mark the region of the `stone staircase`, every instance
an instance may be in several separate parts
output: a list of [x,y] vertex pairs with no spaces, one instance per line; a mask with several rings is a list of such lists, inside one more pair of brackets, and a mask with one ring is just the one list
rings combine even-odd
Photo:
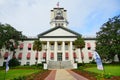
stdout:
[[48,69],[73,69],[73,65],[72,65],[71,61],[49,61],[48,65]]

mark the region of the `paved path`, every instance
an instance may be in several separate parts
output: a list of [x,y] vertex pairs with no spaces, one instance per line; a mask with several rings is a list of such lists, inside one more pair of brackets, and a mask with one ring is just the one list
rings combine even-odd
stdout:
[[67,70],[70,74],[76,78],[75,80],[88,80],[88,79],[74,72],[70,70]]
[[63,69],[58,69],[56,73],[56,75],[55,80],[77,80],[72,76],[70,76],[72,75],[65,70]]
[[50,74],[49,73],[48,77],[45,78],[45,80],[88,80],[88,79],[82,76],[81,76],[74,72],[70,70],[60,69],[56,69],[58,70],[52,70]]
[[49,75],[44,79],[46,80],[55,80],[56,70],[52,70]]

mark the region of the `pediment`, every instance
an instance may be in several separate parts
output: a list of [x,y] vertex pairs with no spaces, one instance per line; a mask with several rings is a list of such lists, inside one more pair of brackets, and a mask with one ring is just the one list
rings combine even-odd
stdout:
[[38,37],[54,37],[52,36],[56,37],[60,37],[64,36],[65,37],[69,36],[70,38],[70,36],[75,37],[81,35],[69,29],[62,27],[56,27],[54,28],[53,28],[45,32],[43,32],[43,33],[38,35]]

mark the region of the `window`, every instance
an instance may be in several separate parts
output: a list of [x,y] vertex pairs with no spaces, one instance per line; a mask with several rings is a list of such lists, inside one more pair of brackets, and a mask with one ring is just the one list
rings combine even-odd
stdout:
[[63,26],[63,23],[61,23],[61,26]]
[[93,55],[91,52],[88,52],[89,59],[92,59]]
[[7,52],[5,52],[4,57],[5,61],[8,57],[9,53]]
[[26,65],[30,65],[30,62],[26,62]]
[[66,60],[70,59],[69,58],[68,52],[66,52],[65,55]]
[[28,50],[31,50],[31,48],[28,48]]
[[68,43],[65,43],[65,50],[68,50]]
[[31,43],[29,43],[28,46],[28,50],[31,50]]
[[23,50],[23,45],[24,47],[23,43],[21,43],[19,49],[22,50]]
[[91,47],[90,43],[87,43],[87,47],[89,51],[91,48]]
[[58,26],[60,26],[60,23],[58,23]]
[[54,25],[57,26],[57,23]]
[[44,52],[43,55],[43,59],[46,59],[46,52]]
[[50,46],[51,50],[54,50],[54,44],[51,44],[51,48]]
[[20,48],[20,50],[23,50],[23,48]]
[[61,50],[61,46],[62,45],[58,44],[58,50]]
[[52,51],[50,58],[51,56],[51,60],[54,60],[54,53]]
[[42,46],[42,50],[48,49],[47,48],[46,44],[43,44]]
[[31,56],[30,52],[28,52],[26,57],[28,61],[29,59],[30,61],[30,56]]
[[18,58],[20,61],[22,58],[22,53],[19,53]]
[[78,58],[77,57],[76,53],[74,51],[73,54],[74,59]]

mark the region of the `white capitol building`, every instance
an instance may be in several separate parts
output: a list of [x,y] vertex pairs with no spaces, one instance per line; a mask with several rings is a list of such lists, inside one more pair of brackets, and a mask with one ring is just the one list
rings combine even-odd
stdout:
[[[16,53],[15,55],[18,60],[19,60],[21,66],[22,65],[33,65],[37,63],[43,63],[44,65],[44,69],[57,68],[77,68],[77,63],[81,63],[83,58],[84,63],[88,63],[92,61],[93,60],[92,55],[92,50],[90,49],[95,49],[96,45],[95,46],[96,38],[94,37],[83,37],[85,41],[85,48],[82,49],[82,53],[81,54],[79,49],[75,49],[75,47],[73,43],[77,38],[80,34],[76,32],[69,29],[68,28],[67,14],[67,10],[64,10],[64,8],[59,8],[59,7],[57,8],[53,8],[53,10],[51,10],[51,14],[50,21],[51,28],[48,30],[38,35],[38,38],[28,38],[22,41],[19,41],[19,46],[17,50],[16,48]],[[34,40],[35,40],[39,39],[42,43],[42,51],[38,52],[40,53],[38,55],[36,51],[33,51],[33,44]],[[11,52],[8,51],[3,48],[2,50],[1,48],[1,55],[2,57],[0,59],[0,66],[3,66],[3,63],[7,61],[6,60],[8,56]],[[12,59],[12,54],[11,57]]]

